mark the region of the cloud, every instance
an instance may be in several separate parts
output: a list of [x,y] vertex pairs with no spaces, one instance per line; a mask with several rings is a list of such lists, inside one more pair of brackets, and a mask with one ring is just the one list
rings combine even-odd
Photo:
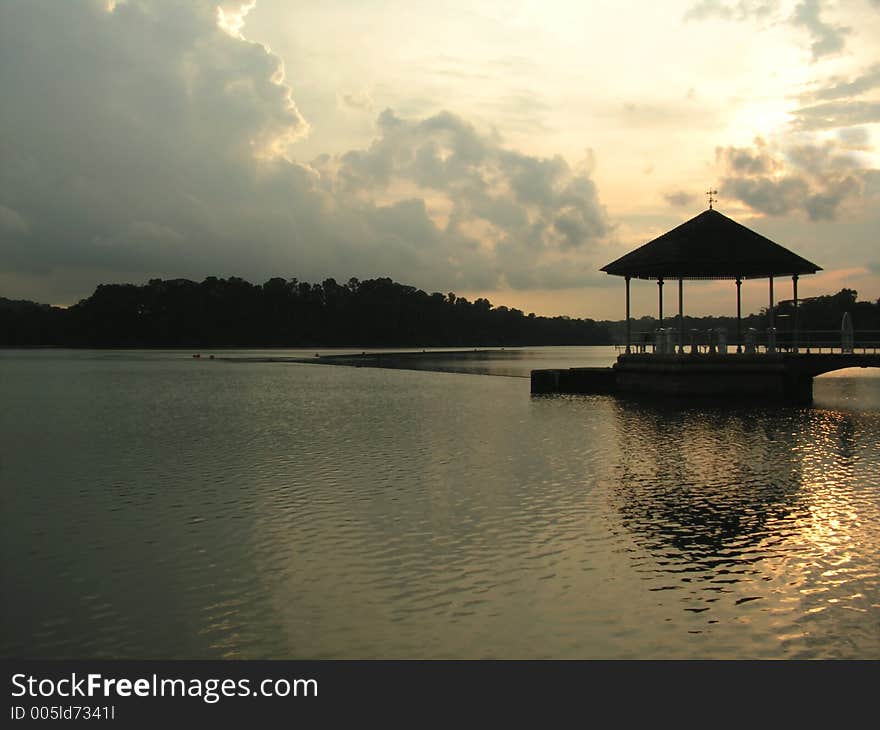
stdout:
[[795,129],[805,131],[853,127],[880,122],[880,102],[869,93],[880,86],[880,64],[874,64],[852,78],[833,77],[821,84],[815,89],[801,95],[800,100],[805,105],[792,112],[792,124]]
[[[852,32],[850,28],[828,22],[822,19],[823,8],[821,0],[802,0],[795,7],[793,13],[784,20],[789,25],[807,30],[811,41],[811,51],[814,61],[824,56],[838,53],[844,49],[846,36]],[[742,22],[747,21],[763,21],[776,22],[781,19],[781,3],[776,0],[740,0],[736,2],[724,2],[720,0],[701,0],[689,8],[684,15],[684,21],[703,21],[713,19]]]
[[821,87],[805,96],[806,100],[831,101],[843,98],[855,97],[880,86],[880,64],[875,64],[851,80],[845,80],[839,77],[832,78]]
[[793,112],[793,123],[795,127],[804,130],[813,130],[837,128],[880,122],[880,102],[874,101],[860,101],[836,101],[800,108]]
[[857,151],[869,151],[873,149],[871,142],[871,136],[869,130],[864,127],[849,127],[838,130],[837,136],[842,148]]
[[496,134],[481,132],[462,117],[446,111],[424,118],[404,118],[389,109],[378,116],[379,135],[368,149],[350,151],[334,160],[326,158],[316,164],[335,188],[341,200],[364,199],[374,201],[399,188],[414,189],[427,202],[424,215],[432,217],[441,244],[470,242],[470,248],[482,251],[496,273],[497,281],[521,287],[537,285],[547,288],[570,285],[571,264],[589,262],[598,245],[612,230],[586,165],[581,169],[572,168],[563,158],[530,156],[504,146]]
[[697,200],[697,196],[694,194],[679,190],[679,191],[668,192],[663,194],[664,199],[671,205],[678,207],[691,207]]
[[[305,162],[296,160],[296,144],[310,128],[297,108],[282,59],[242,36],[243,18],[253,2],[223,2],[198,1],[130,0],[110,6],[96,0],[15,0],[0,4],[0,158],[0,272],[4,279],[52,282],[78,277],[85,296],[96,283],[93,276],[120,277],[238,275],[255,280],[280,275],[313,280],[386,275],[427,288],[564,287],[595,267],[598,246],[612,231],[589,171],[557,157],[531,156],[505,146],[500,138],[447,111],[417,118],[387,110],[378,116],[375,141],[367,148]],[[31,295],[58,302],[49,289]],[[347,103],[367,101],[354,95]]]
[[23,234],[29,232],[30,227],[27,221],[17,212],[10,208],[0,205],[0,231],[8,235],[17,234]]
[[218,2],[216,11],[218,24],[221,28],[234,37],[242,38],[241,32],[244,25],[246,16],[256,5],[256,0],[223,0]]
[[865,195],[868,197],[880,197],[880,169],[871,169],[864,172],[865,190]]
[[779,164],[770,154],[764,141],[760,138],[757,138],[753,148],[746,148],[728,147],[724,152],[725,161],[730,170],[739,176],[746,175],[750,176],[765,175],[775,171]]
[[3,265],[47,270],[57,266],[113,261],[136,268],[171,265],[162,254],[147,245],[109,249],[105,242],[115,240],[136,221],[152,221],[184,235],[191,258],[210,258],[197,242],[223,230],[224,210],[234,210],[259,170],[259,160],[285,153],[292,142],[306,133],[308,126],[294,104],[281,61],[259,45],[233,37],[218,26],[216,7],[208,2],[181,3],[137,0],[112,5],[81,0],[68,2],[6,2],[0,10],[0,83],[5,101],[0,107],[0,150],[4,161],[0,184],[0,203],[31,221],[28,245],[0,238],[0,248],[13,248]]
[[796,144],[780,149],[770,146],[763,140],[757,139],[752,148],[725,147],[716,149],[716,158],[725,170],[721,188],[723,196],[737,199],[759,212],[776,216],[802,211],[813,221],[835,219],[846,202],[862,195],[871,176],[875,171],[865,169],[857,157],[847,151],[837,140],[827,141],[821,144]]
[[484,221],[497,229],[499,240],[528,241],[541,249],[578,248],[588,246],[606,236],[610,228],[594,184],[587,174],[575,170],[561,157],[546,158],[527,155],[505,147],[496,136],[479,131],[465,119],[447,111],[421,119],[400,117],[392,110],[385,110],[378,118],[379,136],[368,149],[350,151],[339,158],[338,177],[342,192],[351,195],[366,193],[372,195],[402,182],[413,184],[430,198],[441,199],[452,214],[446,230],[451,231],[469,222]]
[[821,19],[822,8],[820,0],[803,0],[796,7],[790,22],[796,27],[804,27],[810,35],[812,40],[811,48],[813,60],[817,60],[823,56],[833,54],[843,50],[845,43],[845,37],[851,32],[851,28],[827,23]]
[[778,0],[740,0],[736,2],[724,2],[720,0],[700,0],[688,9],[684,16],[684,20],[704,20],[715,18],[740,21],[753,18],[761,19],[770,16],[778,10],[779,4]]
[[357,111],[368,112],[373,112],[374,108],[374,103],[369,93],[365,90],[356,91],[354,92],[348,91],[340,92],[337,97],[340,107],[353,109]]

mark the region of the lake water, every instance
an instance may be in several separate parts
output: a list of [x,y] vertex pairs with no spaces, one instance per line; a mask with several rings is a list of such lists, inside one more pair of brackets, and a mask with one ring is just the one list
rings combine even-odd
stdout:
[[[473,374],[274,363],[195,359],[187,352],[91,351],[0,351],[0,477],[3,656],[37,658],[880,658],[880,370],[844,371],[815,381],[813,407],[672,407],[602,396],[530,397],[527,375],[530,368],[608,364],[614,359],[612,348],[543,348],[466,361]],[[315,354],[314,352],[218,353],[218,357]]]

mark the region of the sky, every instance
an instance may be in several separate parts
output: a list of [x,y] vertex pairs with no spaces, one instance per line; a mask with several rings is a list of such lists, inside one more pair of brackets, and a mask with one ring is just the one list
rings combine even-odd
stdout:
[[[319,4],[280,0],[0,0],[0,296],[68,305],[90,295],[99,283],[144,283],[152,278],[239,276],[257,284],[277,276],[314,282],[388,276],[402,283],[547,315],[619,319],[624,315],[624,283],[599,271],[602,266],[707,209],[706,190],[717,189],[716,209],[818,264],[824,271],[799,280],[801,297],[854,288],[864,300],[880,295],[880,0],[597,0],[592,2],[553,0],[324,0]],[[685,282],[686,314],[735,314],[733,282]],[[634,317],[656,313],[656,283],[636,281],[632,287]],[[743,312],[757,311],[769,301],[766,280],[743,284]],[[790,297],[789,283],[776,281],[776,300]]]

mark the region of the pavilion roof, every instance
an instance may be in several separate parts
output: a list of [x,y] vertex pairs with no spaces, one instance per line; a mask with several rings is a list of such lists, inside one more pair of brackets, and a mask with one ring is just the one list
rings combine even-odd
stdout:
[[766,278],[773,276],[816,273],[820,267],[711,208],[600,269],[608,274],[645,279],[669,278],[700,279]]

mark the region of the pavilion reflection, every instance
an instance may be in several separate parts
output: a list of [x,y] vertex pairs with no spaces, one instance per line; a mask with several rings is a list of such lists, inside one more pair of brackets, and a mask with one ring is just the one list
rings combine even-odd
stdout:
[[624,525],[638,545],[653,558],[659,571],[694,573],[712,580],[720,569],[743,571],[769,553],[805,508],[803,501],[803,412],[796,409],[771,410],[715,408],[673,409],[657,404],[619,400],[614,405],[620,457],[612,496]]
[[684,589],[680,605],[685,611],[703,612],[725,596],[724,609],[738,615],[740,603],[763,599],[808,605],[810,611],[822,609],[826,594],[843,601],[827,577],[850,559],[851,546],[861,543],[860,515],[870,523],[877,507],[867,507],[864,496],[851,485],[865,482],[859,455],[866,425],[858,415],[835,410],[702,407],[680,410],[662,404],[618,399],[614,406],[619,452],[609,497],[633,543],[632,565],[647,583],[648,590]]

